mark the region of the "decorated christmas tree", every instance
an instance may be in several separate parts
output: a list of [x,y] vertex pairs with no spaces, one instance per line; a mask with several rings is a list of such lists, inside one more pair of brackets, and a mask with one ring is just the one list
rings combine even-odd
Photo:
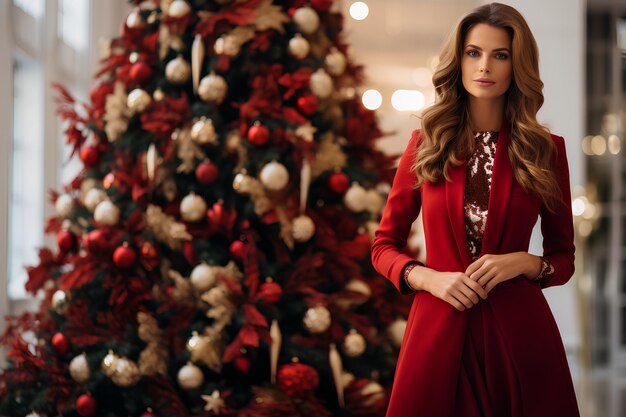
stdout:
[[343,18],[333,0],[135,0],[119,37],[110,41],[88,103],[79,103],[57,84],[59,114],[65,122],[65,137],[85,167],[63,190],[51,193],[57,214],[48,221],[46,232],[56,234],[57,247],[40,249],[40,264],[28,268],[27,291],[43,296],[39,311],[8,319],[1,342],[6,348],[8,363],[0,375],[0,416],[255,416],[384,416],[398,349],[406,324],[407,302],[371,267],[369,249],[393,174],[394,159],[375,149],[375,141],[383,136],[374,113],[364,108],[357,97],[364,70],[353,62],[342,34]]

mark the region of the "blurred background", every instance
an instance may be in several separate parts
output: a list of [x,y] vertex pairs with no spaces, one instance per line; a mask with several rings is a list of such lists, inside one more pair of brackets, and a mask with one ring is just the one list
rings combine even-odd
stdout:
[[[626,0],[515,0],[505,2],[522,11],[538,41],[545,102],[538,119],[566,140],[571,179],[577,243],[577,272],[567,286],[544,291],[558,322],[574,377],[583,417],[626,417],[626,160],[621,149],[626,118]],[[48,203],[47,190],[59,188],[74,177],[79,167],[71,162],[54,109],[52,82],[62,83],[80,100],[87,100],[100,54],[107,44],[104,40],[117,34],[131,7],[123,0],[0,0],[0,316],[15,314],[33,306],[23,288],[26,276],[23,266],[37,263],[37,247],[54,244],[52,237],[44,235],[44,220],[54,212]],[[434,101],[431,77],[440,48],[459,18],[484,1],[466,0],[372,0],[361,2],[337,0],[346,15],[347,38],[353,59],[366,66],[367,81],[359,93],[366,107],[378,110],[381,126],[389,134],[378,144],[386,153],[399,154],[405,147],[412,130],[420,126],[420,111]],[[541,254],[541,236],[537,225],[530,252]],[[419,232],[411,245],[422,246]],[[419,218],[414,227],[420,230]]]

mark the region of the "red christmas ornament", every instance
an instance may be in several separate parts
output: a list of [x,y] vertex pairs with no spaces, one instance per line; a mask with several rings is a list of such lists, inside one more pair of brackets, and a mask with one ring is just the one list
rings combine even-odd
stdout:
[[100,159],[100,155],[96,147],[92,146],[86,146],[81,149],[79,155],[84,164],[87,168],[91,168],[97,165]]
[[65,356],[68,352],[70,347],[70,343],[64,334],[59,332],[54,334],[52,338],[52,346],[59,356]]
[[232,257],[238,260],[242,260],[245,256],[246,252],[246,244],[240,240],[235,240],[237,241],[232,242],[229,249]]
[[283,291],[280,285],[273,281],[266,281],[261,285],[257,294],[257,298],[263,300],[268,303],[276,303],[282,297]]
[[334,172],[328,176],[328,185],[330,189],[334,192],[338,194],[342,194],[346,192],[350,186],[350,181],[347,175],[342,172]]
[[116,266],[120,268],[130,268],[135,264],[137,257],[135,250],[129,247],[127,243],[124,243],[123,245],[116,248],[113,254],[113,261]]
[[196,178],[200,183],[204,185],[208,185],[212,183],[217,179],[218,175],[218,171],[217,166],[209,161],[204,161],[198,165],[195,172]]
[[107,250],[109,246],[109,243],[107,233],[100,229],[95,229],[90,232],[85,236],[84,240],[85,246],[88,252],[92,254],[101,253]]
[[80,416],[85,417],[90,417],[94,416],[97,412],[97,403],[95,399],[91,395],[87,394],[82,394],[84,395],[79,396],[76,402],[76,410]]
[[75,234],[67,230],[62,230],[57,233],[56,240],[57,244],[61,252],[66,253],[73,250],[76,246],[77,240]]
[[259,146],[264,144],[269,141],[270,133],[268,127],[261,125],[258,121],[254,125],[249,128],[248,133],[248,140],[255,145]]
[[248,373],[250,370],[252,366],[252,362],[250,358],[242,354],[242,355],[237,356],[233,361],[233,365],[236,371],[240,373]]
[[332,4],[332,0],[311,0],[311,6],[318,11],[323,12],[325,12],[329,10]]
[[309,116],[316,112],[318,107],[318,101],[316,97],[312,95],[302,95],[297,100],[297,105],[301,112]]
[[140,253],[142,262],[145,267],[150,270],[154,268],[159,265],[159,253],[156,247],[150,242],[144,242],[141,246]]
[[154,413],[150,412],[143,413],[141,417],[157,417]]
[[136,83],[141,84],[147,81],[153,76],[151,68],[143,62],[135,62],[131,67],[129,73],[132,80]]
[[195,248],[192,242],[188,241],[184,243],[183,248],[183,253],[185,257],[185,258],[190,265],[196,265],[198,264],[198,260]]
[[300,363],[290,363],[281,366],[278,371],[277,378],[279,388],[287,394],[287,395],[295,397],[301,397],[313,391],[318,387],[319,381],[319,376],[316,370],[312,367],[308,365]]

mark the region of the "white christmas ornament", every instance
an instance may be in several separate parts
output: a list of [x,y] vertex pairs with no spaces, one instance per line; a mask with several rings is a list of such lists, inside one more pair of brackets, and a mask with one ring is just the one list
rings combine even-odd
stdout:
[[381,212],[384,206],[385,201],[378,191],[373,189],[371,189],[366,191],[366,199],[365,204],[367,211],[373,214],[377,214]]
[[323,99],[328,97],[332,93],[333,87],[333,81],[331,77],[321,68],[311,75],[309,84],[310,88],[314,95],[318,97]]
[[172,60],[166,65],[165,72],[167,80],[173,84],[177,85],[181,85],[186,83],[190,79],[191,75],[191,67],[189,63],[179,55],[179,56]]
[[289,52],[294,58],[299,59],[303,59],[307,57],[310,51],[310,45],[308,41],[299,34],[296,34],[293,38],[289,40],[288,47]]
[[109,199],[107,193],[103,190],[96,188],[92,188],[86,193],[84,200],[84,205],[89,211],[93,212],[99,203]]
[[196,121],[192,126],[190,133],[193,140],[201,144],[216,144],[218,140],[218,136],[215,129],[214,125],[211,119],[209,119],[203,116],[200,120]]
[[308,331],[312,333],[322,333],[326,331],[330,326],[331,322],[331,316],[329,310],[322,306],[317,306],[308,309],[304,315],[303,322]]
[[53,308],[57,311],[61,310],[67,299],[66,294],[63,290],[56,290],[51,299],[51,304]]
[[177,378],[178,382],[181,387],[187,390],[195,389],[201,386],[204,381],[204,376],[201,370],[196,366],[189,362],[178,371]]
[[355,279],[350,280],[346,285],[345,288],[346,289],[353,292],[359,293],[363,295],[368,298],[371,294],[371,288],[367,283],[360,279]]
[[365,398],[364,399],[362,405],[366,407],[370,407],[385,396],[385,392],[383,387],[375,381],[371,381],[362,388],[360,392]]
[[311,34],[315,32],[319,27],[320,20],[318,15],[316,11],[309,7],[301,7],[296,10],[293,15],[293,19],[301,31],[307,34]]
[[183,198],[180,204],[180,212],[183,220],[190,222],[196,222],[200,220],[205,216],[207,211],[207,207],[206,203],[203,198],[192,193]]
[[364,337],[353,329],[346,337],[343,346],[345,354],[351,357],[356,357],[361,356],[365,352],[366,346],[366,342]]
[[346,59],[344,55],[340,51],[335,48],[332,48],[330,53],[326,56],[325,60],[325,64],[327,69],[329,73],[333,75],[338,76],[344,73],[346,66]]
[[141,377],[141,374],[138,366],[135,362],[124,357],[122,357],[117,359],[113,375],[110,376],[111,380],[117,385],[123,387],[129,387],[134,385],[138,382]]
[[85,352],[73,358],[69,365],[69,369],[71,377],[79,384],[86,383],[91,377],[91,371],[89,367]]
[[212,73],[202,78],[198,89],[198,93],[201,99],[207,102],[213,102],[220,104],[225,98],[228,88],[227,84],[224,78],[212,72]]
[[403,339],[407,324],[407,321],[403,319],[397,319],[388,327],[387,332],[392,343],[395,347],[400,347]]
[[264,186],[268,189],[273,191],[277,191],[282,189],[288,184],[289,180],[289,175],[288,171],[285,166],[275,161],[272,161],[264,166],[260,174],[260,179]]
[[311,239],[315,232],[315,224],[311,218],[305,215],[300,215],[293,220],[293,236],[296,241],[301,242],[305,242]]
[[138,29],[143,27],[145,26],[145,22],[142,17],[138,8],[134,8],[127,17],[126,21],[126,25],[130,28],[134,29]]
[[94,220],[98,223],[102,225],[111,226],[115,225],[119,222],[120,216],[120,209],[109,200],[106,200],[99,203],[96,207],[94,211]]
[[352,211],[358,213],[364,211],[366,207],[366,203],[367,193],[365,189],[355,182],[351,186],[347,191],[344,196],[343,200],[345,205]]
[[133,89],[128,95],[127,104],[128,108],[135,112],[142,112],[146,110],[150,104],[152,100],[151,96],[143,89]]
[[62,194],[58,196],[58,197],[55,203],[55,209],[58,216],[62,217],[66,217],[70,215],[74,207],[74,201],[70,194]]
[[214,45],[214,49],[217,54],[223,54],[228,56],[233,57],[239,54],[240,50],[240,45],[236,37],[231,35],[223,35],[216,40]]
[[215,285],[216,279],[217,268],[210,266],[205,263],[201,263],[196,266],[192,271],[190,276],[190,280],[195,289],[202,293],[208,290]]
[[180,18],[184,16],[190,12],[191,8],[187,2],[183,0],[174,0],[170,5],[167,11],[167,15],[174,18]]

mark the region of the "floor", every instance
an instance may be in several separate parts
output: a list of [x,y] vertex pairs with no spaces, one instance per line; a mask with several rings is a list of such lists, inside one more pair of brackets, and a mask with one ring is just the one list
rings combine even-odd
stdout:
[[571,368],[580,409],[581,417],[626,417],[626,366],[620,370],[608,369],[594,369],[589,376],[585,376],[578,365],[570,358],[570,368]]

